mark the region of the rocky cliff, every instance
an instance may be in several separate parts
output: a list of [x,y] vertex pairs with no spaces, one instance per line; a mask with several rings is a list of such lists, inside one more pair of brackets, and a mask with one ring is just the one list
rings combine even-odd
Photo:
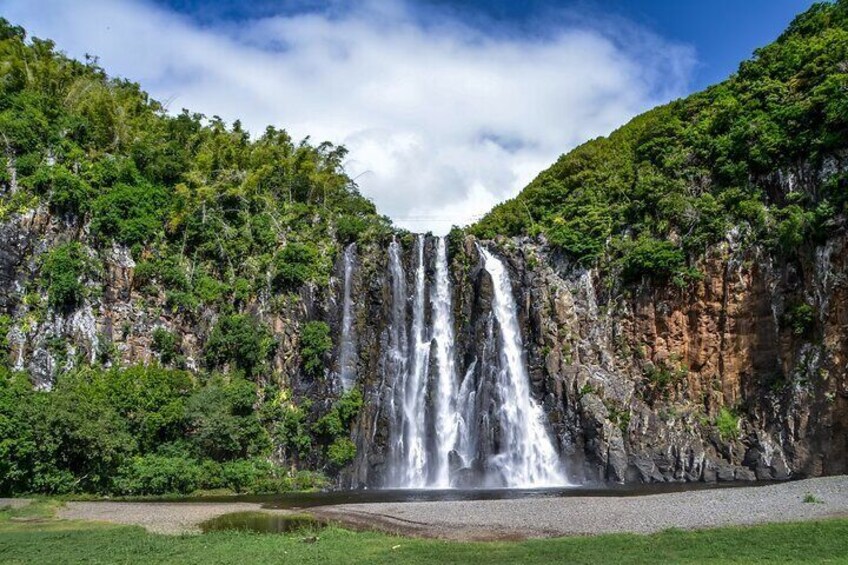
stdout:
[[[712,247],[698,266],[704,277],[686,287],[644,284],[628,287],[610,285],[598,271],[574,266],[536,240],[505,240],[489,243],[506,259],[513,283],[534,398],[542,404],[571,481],[653,482],[662,481],[767,480],[846,472],[848,375],[846,371],[848,312],[848,241],[840,233],[798,262],[771,257],[763,248],[728,242]],[[349,478],[354,485],[379,484],[386,469],[388,438],[385,404],[391,385],[386,352],[391,328],[391,288],[382,251],[374,251],[357,280],[357,322],[360,352],[358,373],[368,401],[357,431],[360,455]],[[476,241],[469,236],[452,247],[452,267],[457,375],[484,380],[485,357],[493,355],[489,324],[492,301],[492,281],[481,265]],[[809,305],[810,320],[794,320],[799,304]],[[428,238],[427,251],[432,256],[433,240]]]
[[[703,277],[687,286],[611,283],[603,272],[574,265],[539,239],[505,239],[481,243],[471,236],[453,236],[448,247],[457,379],[472,379],[481,404],[492,392],[497,339],[492,337],[492,277],[482,267],[479,243],[495,251],[507,265],[515,297],[533,398],[544,408],[549,429],[571,481],[643,482],[778,479],[848,472],[848,237],[836,234],[793,261],[769,254],[764,247],[742,245],[730,234],[724,243],[711,247],[697,266]],[[46,297],[33,290],[41,255],[57,243],[86,236],[43,209],[13,217],[2,225],[0,267],[2,308],[10,314],[7,339],[14,368],[28,371],[37,386],[48,388],[57,374],[80,363],[127,364],[155,362],[152,333],[161,326],[177,333],[187,368],[198,369],[204,341],[219,312],[210,307],[190,311],[167,309],[163,296],[141,295],[134,280],[134,262],[127,250],[115,245],[104,253],[104,268],[84,282],[92,291],[81,305],[68,312],[46,307]],[[396,301],[387,242],[377,242],[357,248],[350,278],[355,383],[364,393],[364,407],[353,427],[359,454],[341,480],[351,486],[382,486],[389,471],[391,440],[390,405],[399,369],[391,351],[398,309],[408,314],[412,301]],[[338,395],[343,322],[341,305],[345,294],[344,259],[340,254],[329,287],[306,285],[298,296],[262,296],[244,308],[270,325],[278,345],[272,361],[276,376],[300,398],[313,400],[319,412]],[[309,318],[328,321],[335,345],[323,379],[308,378],[301,370],[298,350],[299,326]],[[397,240],[404,285],[411,289],[415,279],[414,238],[408,235]],[[482,451],[498,451],[497,422],[479,420]],[[426,278],[435,278],[435,237],[424,242]]]
[[[572,481],[692,481],[777,479],[848,471],[848,372],[848,238],[838,234],[800,262],[782,262],[756,247],[741,247],[730,241],[711,249],[699,266],[704,278],[687,288],[643,284],[629,289],[607,285],[599,272],[574,266],[536,240],[503,240],[490,244],[505,260],[511,274],[534,398],[542,405]],[[144,299],[133,288],[133,259],[117,246],[109,252],[101,279],[86,282],[103,290],[67,314],[39,307],[45,298],[22,293],[36,268],[38,253],[67,234],[57,219],[42,211],[21,216],[3,225],[2,306],[13,314],[8,337],[14,366],[28,371],[39,386],[48,387],[57,373],[81,362],[144,363],[156,360],[151,334],[157,326],[177,331],[189,368],[195,367],[205,338],[216,311],[174,312],[164,308],[162,298]],[[359,252],[352,280],[357,382],[365,394],[365,408],[354,426],[360,455],[345,479],[353,485],[380,485],[386,470],[389,427],[386,403],[392,389],[389,349],[393,301],[386,246],[372,245]],[[486,356],[492,356],[489,320],[492,304],[492,281],[482,266],[475,239],[469,236],[450,246],[457,373],[481,379]],[[261,301],[249,307],[270,324],[279,343],[273,362],[298,395],[324,401],[333,397],[335,367],[321,383],[305,378],[297,368],[298,321],[323,316],[332,324],[335,344],[340,344],[343,267],[340,257],[330,289],[307,289],[281,311],[273,312]],[[794,326],[789,315],[792,304],[808,303],[815,314],[808,327]],[[402,256],[406,278],[413,280],[413,255],[409,238]],[[433,278],[434,238],[426,239],[427,276]],[[718,426],[722,413],[731,423]]]

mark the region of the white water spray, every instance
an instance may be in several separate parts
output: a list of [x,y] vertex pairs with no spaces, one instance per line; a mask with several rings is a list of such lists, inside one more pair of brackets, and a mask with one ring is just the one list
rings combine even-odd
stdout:
[[497,389],[500,396],[499,420],[502,437],[500,451],[492,461],[508,487],[530,487],[560,486],[568,483],[559,470],[560,466],[559,458],[543,423],[544,414],[541,408],[530,396],[529,380],[523,355],[523,346],[517,319],[516,308],[509,276],[502,262],[488,251],[480,246],[485,269],[491,275],[493,282],[493,313],[498,324],[501,342]]
[[437,241],[435,294],[432,301],[433,317],[433,337],[437,359],[438,376],[435,399],[436,467],[432,485],[443,488],[450,488],[449,462],[450,452],[454,449],[457,438],[458,416],[456,409],[456,402],[458,391],[455,373],[454,348],[455,343],[453,325],[451,290],[445,240],[442,236]]
[[344,391],[351,390],[356,378],[356,347],[353,334],[353,323],[351,291],[353,270],[354,266],[356,248],[354,243],[345,248],[344,257],[344,285],[343,308],[341,339],[340,347],[339,366],[340,381]]
[[405,470],[402,485],[411,488],[419,488],[427,486],[426,412],[426,375],[429,362],[430,342],[426,337],[425,309],[426,295],[426,274],[424,258],[424,237],[420,235],[417,238],[417,264],[415,280],[415,293],[413,303],[412,342],[412,367],[406,376],[404,385],[403,420],[403,446],[405,454]]

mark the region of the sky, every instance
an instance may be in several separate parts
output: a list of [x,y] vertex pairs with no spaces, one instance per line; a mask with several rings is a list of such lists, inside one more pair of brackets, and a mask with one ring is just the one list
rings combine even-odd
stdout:
[[344,167],[363,193],[402,228],[439,233],[474,221],[494,205],[514,195],[561,154],[583,142],[608,133],[641,112],[724,79],[757,47],[772,41],[813,0],[647,0],[639,2],[620,0],[512,0],[255,0],[247,3],[230,0],[0,0],[0,14],[35,36],[54,40],[59,48],[77,59],[92,53],[109,73],[136,81],[175,113],[185,108],[229,121],[239,120],[256,135],[270,124],[287,129],[295,137],[344,144],[350,151]]

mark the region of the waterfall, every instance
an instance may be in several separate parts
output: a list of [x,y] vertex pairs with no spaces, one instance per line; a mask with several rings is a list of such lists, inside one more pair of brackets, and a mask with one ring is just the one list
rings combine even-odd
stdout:
[[[390,457],[392,470],[405,469],[405,444],[404,433],[406,385],[408,366],[408,350],[407,317],[406,308],[408,300],[406,278],[401,259],[402,249],[394,237],[388,248],[389,272],[391,283],[391,312],[388,341],[389,348],[383,378],[383,383],[388,383],[390,392],[389,401],[389,418],[391,450]],[[400,485],[404,483],[406,476],[390,476],[391,484]]]
[[438,376],[435,399],[436,465],[433,486],[450,488],[449,464],[450,452],[454,449],[457,437],[458,418],[456,411],[457,386],[455,374],[454,351],[455,342],[454,338],[451,291],[445,239],[441,236],[437,242],[435,296],[432,302],[433,316],[433,335],[437,359]]
[[559,470],[559,458],[543,423],[544,414],[541,408],[531,397],[516,309],[509,276],[502,262],[484,248],[480,247],[485,269],[491,275],[493,283],[493,313],[499,327],[500,349],[500,367],[498,373],[497,392],[500,398],[498,415],[502,439],[499,453],[493,457],[492,463],[499,470],[507,487],[531,487],[563,485],[567,483]]
[[351,291],[353,270],[355,261],[355,254],[356,248],[355,244],[351,244],[344,250],[344,287],[343,302],[342,325],[339,358],[339,372],[341,385],[344,391],[350,391],[356,379],[356,346],[353,334],[353,323]]
[[539,487],[567,484],[559,469],[560,461],[545,427],[543,409],[532,399],[510,280],[502,262],[481,247],[483,266],[493,279],[494,291],[485,334],[480,344],[481,359],[462,360],[458,355],[453,310],[453,295],[446,239],[417,236],[410,254],[411,274],[404,269],[404,250],[395,238],[389,245],[387,270],[389,283],[388,323],[384,334],[382,392],[387,407],[388,438],[383,486],[398,488],[448,488],[459,486]]
[[426,416],[426,388],[430,349],[430,341],[426,337],[425,303],[426,299],[426,280],[424,236],[419,234],[416,241],[417,251],[417,265],[415,279],[415,293],[413,303],[412,338],[412,369],[405,375],[403,411],[403,447],[405,454],[405,470],[402,486],[419,488],[427,485]]

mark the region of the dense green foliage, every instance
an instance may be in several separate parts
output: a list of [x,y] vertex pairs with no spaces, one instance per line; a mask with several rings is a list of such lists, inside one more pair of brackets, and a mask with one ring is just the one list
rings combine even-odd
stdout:
[[793,254],[844,225],[848,193],[848,175],[841,173],[825,180],[824,185],[789,191],[776,174],[798,166],[817,171],[827,160],[848,148],[848,0],[818,4],[797,18],[776,42],[755,52],[754,59],[744,62],[733,77],[700,93],[647,112],[605,138],[594,139],[563,156],[549,169],[540,174],[518,197],[500,205],[470,230],[480,237],[544,234],[550,243],[578,263],[604,265],[631,281],[646,276],[683,283],[696,274],[687,266],[707,248],[735,231],[734,237],[768,245],[780,253]]
[[[253,138],[240,126],[186,111],[173,116],[132,82],[108,77],[93,58],[79,63],[54,50],[53,42],[27,37],[22,29],[0,21],[0,222],[30,210],[49,209],[59,227],[62,242],[33,250],[36,269],[20,295],[25,314],[0,313],[0,492],[81,492],[147,494],[217,488],[272,491],[311,484],[310,475],[291,473],[291,466],[307,459],[311,468],[340,465],[352,456],[347,430],[328,437],[312,429],[322,412],[303,399],[295,404],[271,360],[277,348],[267,318],[297,302],[303,285],[325,284],[342,245],[387,237],[391,228],[343,171],[346,149],[327,143],[296,142],[284,131],[271,127]],[[129,249],[135,264],[130,282],[142,301],[134,307],[167,321],[151,330],[150,345],[162,366],[102,369],[97,365],[116,360],[116,346],[105,336],[95,358],[66,358],[71,350],[62,336],[49,337],[46,344],[60,368],[53,392],[34,391],[24,375],[7,374],[8,331],[15,324],[26,332],[48,318],[51,310],[67,313],[89,300],[96,310],[116,247]],[[331,342],[327,324],[288,314],[286,321],[302,328],[302,372],[312,377],[322,377]],[[199,348],[204,372],[186,373],[188,350]],[[195,329],[199,343],[184,341],[183,328]],[[135,328],[124,322],[121,337],[127,341]]]
[[[265,391],[253,383],[237,376],[215,375],[202,379],[184,371],[138,366],[111,370],[85,368],[62,375],[51,392],[34,390],[24,374],[0,373],[0,493],[69,493],[88,492],[133,495],[177,492],[188,493],[200,489],[226,488],[237,491],[281,491],[310,485],[305,475],[292,475],[289,469],[270,463],[272,430],[284,424],[283,419],[253,409]],[[308,450],[314,440],[307,435],[302,450]]]
[[323,376],[325,364],[325,357],[332,347],[332,340],[330,336],[330,328],[325,322],[314,321],[306,324],[302,330],[301,335],[301,356],[304,373],[314,378],[319,378]]
[[152,349],[159,354],[160,360],[163,365],[171,365],[173,362],[181,366],[185,360],[180,357],[180,347],[178,341],[179,338],[176,334],[161,327],[159,327],[153,330],[152,336],[153,340]]
[[84,297],[85,291],[81,279],[86,274],[88,260],[82,247],[79,243],[74,242],[57,246],[44,255],[42,266],[42,274],[46,287],[49,304],[58,309],[64,309],[78,305]]
[[[376,214],[373,204],[361,197],[342,169],[346,149],[328,144],[295,143],[286,132],[272,127],[253,140],[237,121],[230,127],[217,117],[209,118],[186,111],[172,117],[134,83],[108,77],[92,58],[81,64],[55,51],[52,41],[26,38],[24,31],[0,19],[0,138],[0,182],[5,189],[0,200],[0,220],[43,203],[79,226],[89,223],[93,237],[85,242],[98,252],[116,242],[131,248],[136,258],[142,258],[144,286],[152,292],[164,290],[174,311],[189,313],[199,305],[228,301],[243,304],[260,293],[275,290],[296,291],[302,283],[325,281],[340,246],[356,239],[386,236],[389,222]],[[79,296],[61,280],[58,299],[72,301]]]
[[844,519],[710,529],[693,531],[671,530],[653,534],[620,534],[539,539],[522,541],[463,542],[401,537],[373,532],[353,532],[331,526],[322,530],[313,543],[304,543],[304,532],[272,535],[240,532],[218,532],[199,535],[175,536],[151,534],[138,527],[112,526],[88,522],[51,520],[41,504],[31,508],[0,510],[0,561],[11,563],[126,563],[130,562],[195,564],[224,563],[384,563],[393,565],[426,563],[459,564],[480,562],[482,556],[491,564],[573,563],[578,564],[615,563],[843,563],[848,552],[848,520]]
[[251,375],[260,364],[267,359],[272,347],[273,339],[268,329],[260,322],[246,314],[234,314],[221,318],[214,327],[210,334],[205,347],[206,360],[212,369],[228,364],[244,371],[247,375]]
[[340,468],[353,460],[356,455],[356,446],[349,438],[349,430],[352,423],[358,414],[363,404],[363,398],[358,389],[353,389],[346,393],[334,404],[330,410],[318,419],[312,427],[321,442],[326,446],[327,456],[332,465]]

